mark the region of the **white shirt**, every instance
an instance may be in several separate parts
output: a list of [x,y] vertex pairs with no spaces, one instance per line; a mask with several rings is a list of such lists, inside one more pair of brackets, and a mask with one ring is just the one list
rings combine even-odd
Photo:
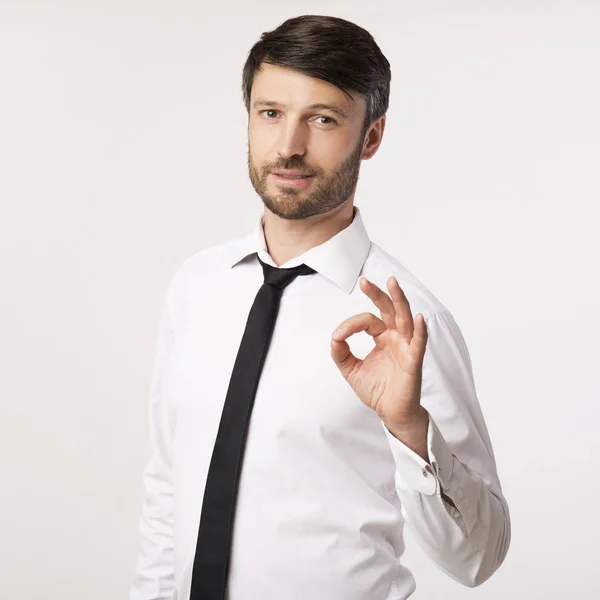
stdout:
[[[257,391],[248,432],[238,492],[231,550],[227,598],[234,600],[403,600],[416,589],[414,577],[402,562],[405,522],[430,558],[451,577],[469,587],[481,584],[502,564],[510,543],[510,516],[497,473],[493,450],[474,386],[471,363],[465,341],[452,315],[407,269],[370,239],[357,206],[351,224],[327,241],[279,266],[285,268],[305,263],[318,273],[297,278],[283,290],[279,311]],[[252,304],[264,278],[256,253],[265,262],[277,267],[267,251],[261,214],[251,234],[198,252],[179,265],[170,282],[160,322],[149,400],[151,455],[143,477],[145,494],[140,521],[141,546],[129,600],[188,600],[205,483],[231,373]],[[423,366],[421,404],[429,412],[428,449],[431,465],[393,436],[377,415],[356,396],[330,356],[330,335],[343,320],[357,313],[379,311],[357,284],[362,275],[386,291],[387,278],[394,275],[406,295],[413,314],[423,312],[429,333]],[[348,339],[353,354],[362,359],[375,346],[371,336],[362,331]],[[443,499],[442,492],[452,500],[456,509]]]

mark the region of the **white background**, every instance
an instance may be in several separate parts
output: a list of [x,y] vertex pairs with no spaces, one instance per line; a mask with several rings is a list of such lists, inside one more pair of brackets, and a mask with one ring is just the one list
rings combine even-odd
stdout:
[[591,1],[440,1],[172,2],[117,0],[31,2],[0,0],[0,600],[107,600],[127,597],[137,553],[142,471],[149,451],[146,404],[159,313],[169,278],[183,259],[202,248],[248,233],[263,208],[248,179],[246,163],[246,116],[241,97],[241,72],[248,51],[261,35],[291,16],[312,13],[342,16],[370,30],[392,65],[392,89],[387,125],[379,153],[363,164],[356,199],[371,237],[418,277],[452,311],[469,345],[479,397],[495,449],[501,481],[511,509],[513,538],[506,562],[490,580],[474,590],[463,587],[437,569],[407,532],[406,562],[418,579],[414,600],[600,598],[598,578],[599,494],[599,271],[600,3]]

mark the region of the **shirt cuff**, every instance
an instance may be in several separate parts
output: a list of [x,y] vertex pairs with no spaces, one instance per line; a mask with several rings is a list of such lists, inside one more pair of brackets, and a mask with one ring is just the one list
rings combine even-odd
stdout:
[[453,457],[451,450],[429,413],[429,417],[427,437],[427,445],[430,464],[393,435],[381,421],[397,466],[396,475],[396,486],[403,490],[417,492],[427,495],[441,495],[441,492],[448,492],[452,475]]

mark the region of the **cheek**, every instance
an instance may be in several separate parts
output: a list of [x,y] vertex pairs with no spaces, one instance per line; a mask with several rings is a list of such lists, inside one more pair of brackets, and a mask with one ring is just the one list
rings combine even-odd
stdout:
[[350,144],[349,138],[345,136],[341,136],[337,139],[330,138],[326,140],[316,140],[307,150],[307,162],[320,169],[325,174],[333,173],[344,161],[349,156],[348,151]]
[[272,145],[266,137],[262,135],[250,135],[249,140],[249,149],[254,165],[259,168],[264,164],[272,160],[272,153],[276,158],[276,153],[272,152]]

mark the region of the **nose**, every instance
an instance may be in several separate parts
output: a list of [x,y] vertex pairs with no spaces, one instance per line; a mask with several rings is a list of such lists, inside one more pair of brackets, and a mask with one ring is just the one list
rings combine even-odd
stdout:
[[306,151],[306,145],[307,129],[304,124],[291,121],[281,128],[281,133],[278,142],[278,153],[281,158],[287,159],[294,155],[304,155]]

